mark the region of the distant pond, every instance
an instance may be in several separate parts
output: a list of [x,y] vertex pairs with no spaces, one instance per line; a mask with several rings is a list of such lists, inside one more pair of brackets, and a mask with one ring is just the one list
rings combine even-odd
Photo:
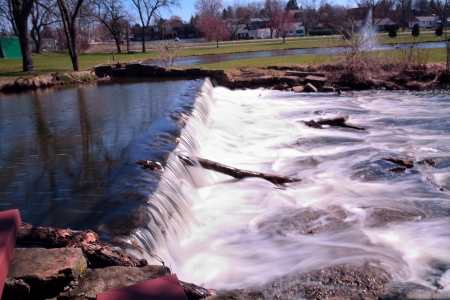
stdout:
[[[338,51],[343,48],[328,49],[322,48],[312,48],[310,49],[295,49],[285,50],[263,51],[239,53],[194,56],[180,57],[174,62],[173,66],[190,66],[236,60],[255,58],[273,57],[280,56],[306,55],[315,54],[324,54]],[[407,49],[412,45],[408,43],[408,44],[386,44],[378,45],[372,49],[375,50],[388,50],[395,49],[397,45],[402,49]],[[418,47],[427,49],[440,48],[445,48],[445,42],[426,42],[424,43],[416,44]],[[164,65],[161,61],[150,61],[150,64]]]

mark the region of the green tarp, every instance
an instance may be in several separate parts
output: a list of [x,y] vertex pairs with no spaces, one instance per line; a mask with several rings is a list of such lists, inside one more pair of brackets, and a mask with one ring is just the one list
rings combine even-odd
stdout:
[[0,58],[22,58],[22,53],[21,51],[18,37],[0,37]]

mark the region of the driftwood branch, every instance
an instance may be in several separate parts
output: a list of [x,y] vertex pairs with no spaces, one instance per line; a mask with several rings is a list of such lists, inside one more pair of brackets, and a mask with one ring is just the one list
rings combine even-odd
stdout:
[[350,128],[360,130],[365,130],[365,128],[361,127],[348,123],[347,122],[349,118],[348,116],[341,116],[339,117],[332,118],[326,119],[324,119],[316,121],[312,120],[308,121],[303,121],[307,126],[315,128],[322,128],[322,125],[327,125],[341,127]]
[[250,171],[244,170],[239,169],[206,159],[195,157],[192,158],[184,155],[179,155],[179,157],[185,164],[189,165],[194,166],[196,161],[201,166],[206,169],[222,173],[231,176],[235,178],[240,179],[248,177],[258,177],[266,180],[276,185],[281,186],[287,183],[289,183],[301,181],[301,179],[273,174],[257,172]]
[[124,254],[117,250],[109,244],[99,241],[98,235],[94,232],[90,230],[86,230],[80,231],[68,229],[60,229],[48,227],[34,227],[29,224],[23,224],[18,232],[17,243],[31,243],[43,245],[49,248],[55,248],[72,247],[81,249],[93,268],[100,268],[110,266],[126,266],[141,267],[147,265],[146,259],[140,260],[132,256]]

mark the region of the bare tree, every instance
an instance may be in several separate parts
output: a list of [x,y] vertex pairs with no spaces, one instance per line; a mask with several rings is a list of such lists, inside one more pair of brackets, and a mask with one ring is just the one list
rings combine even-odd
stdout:
[[450,5],[449,0],[431,0],[430,3],[430,8],[432,12],[438,16],[439,16],[443,23],[444,29],[447,25],[447,18],[449,17],[450,13]]
[[[0,20],[2,20],[1,25],[4,28],[1,30],[7,31],[14,34],[14,35],[18,36],[19,34],[17,30],[16,25],[14,21],[13,8],[12,1],[10,0],[0,0]],[[9,24],[9,26],[6,25]]]
[[213,15],[219,17],[221,13],[223,6],[222,0],[196,0],[194,7],[196,10],[198,15],[203,15],[201,14],[209,15]]
[[365,10],[368,15],[369,10],[370,11],[372,12],[370,20],[366,20],[373,26],[378,24],[379,23],[374,20],[376,19],[380,20],[386,17],[389,11],[393,6],[394,2],[394,0],[355,0],[356,4],[361,8]]
[[302,23],[305,29],[305,35],[309,35],[308,34],[311,28],[315,28],[321,18],[321,14],[323,13],[322,7],[324,7],[326,3],[325,0],[320,0],[320,2],[316,0],[303,0],[299,3],[301,3],[301,8],[300,12],[296,13],[296,14]]
[[180,5],[178,0],[132,0],[132,1],[138,12],[138,13],[142,28],[142,51],[145,52],[145,46],[146,32],[149,26],[151,21],[156,15],[159,9],[164,8],[169,8]]
[[402,31],[405,31],[407,26],[407,19],[410,15],[411,14],[411,10],[412,0],[397,0],[397,5],[399,5],[401,10],[401,15]]
[[44,27],[60,21],[59,20],[55,12],[51,10],[52,8],[53,1],[49,0],[40,0],[40,3],[35,3],[31,12],[31,20],[32,28],[30,34],[35,44],[35,53],[41,53],[41,47],[42,43],[41,34]]
[[30,71],[34,69],[33,64],[31,52],[31,47],[30,43],[29,36],[28,20],[31,13],[32,7],[33,9],[34,0],[11,0],[13,17],[14,17],[14,24],[16,28],[18,34],[20,46],[22,53],[23,71],[25,72]]
[[114,40],[117,48],[117,52],[120,53],[122,52],[120,46],[120,38],[124,35],[126,28],[127,24],[127,20],[126,11],[123,4],[122,0],[92,0],[93,14],[94,18],[99,22],[106,28],[107,28]]
[[285,39],[289,32],[293,32],[295,28],[294,25],[296,21],[295,20],[292,14],[289,13],[289,11],[282,11],[278,12],[274,19],[274,22],[277,34],[277,37],[282,37],[283,41],[283,43],[285,43]]
[[258,16],[265,21],[266,21],[270,30],[270,38],[273,38],[273,31],[275,30],[274,21],[275,17],[279,11],[283,11],[285,7],[285,3],[280,0],[265,0],[264,3],[260,3],[260,6],[258,10]]
[[57,0],[57,2],[60,12],[63,25],[64,33],[66,39],[67,47],[72,63],[74,71],[79,71],[79,64],[77,50],[77,17],[80,12],[84,0]]
[[204,36],[208,41],[215,41],[217,45],[217,49],[219,46],[219,42],[229,37],[229,29],[227,25],[226,21],[215,15],[209,14],[203,14],[196,25],[198,29]]

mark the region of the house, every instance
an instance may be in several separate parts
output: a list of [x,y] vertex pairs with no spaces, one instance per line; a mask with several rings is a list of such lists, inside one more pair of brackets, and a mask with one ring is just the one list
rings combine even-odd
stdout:
[[429,28],[436,27],[440,25],[440,18],[437,16],[416,16],[409,21],[409,26],[407,26],[411,29],[413,28],[415,24],[419,24],[419,28]]
[[[373,20],[373,27],[375,31],[389,31],[389,27],[393,25],[397,27],[397,24],[389,18],[383,18],[381,19],[377,18]],[[360,30],[361,28],[365,28],[365,27],[370,20],[357,20],[352,22],[353,26],[355,30]]]
[[235,40],[245,39],[249,39],[250,37],[248,28],[246,24],[241,24],[235,25],[228,25],[231,27],[229,31],[234,32],[234,36],[232,37],[231,38]]
[[256,30],[262,28],[268,28],[268,22],[261,18],[251,18],[248,25],[250,31],[251,30]]
[[287,36],[292,37],[305,36],[305,28],[301,22],[297,22],[293,24],[293,30],[288,33]]

